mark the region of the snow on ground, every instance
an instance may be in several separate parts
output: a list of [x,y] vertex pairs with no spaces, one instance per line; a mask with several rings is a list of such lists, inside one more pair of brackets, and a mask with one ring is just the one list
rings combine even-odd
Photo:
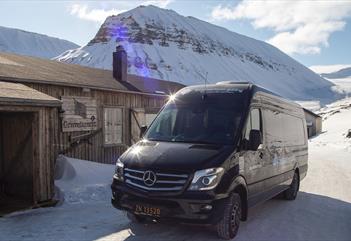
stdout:
[[102,164],[91,162],[60,156],[57,161],[56,168],[56,179],[55,184],[60,191],[57,198],[64,202],[64,204],[73,204],[75,203],[80,204],[108,200],[110,197],[110,183],[115,170],[113,165]]
[[[236,240],[351,240],[351,140],[346,138],[345,134],[351,127],[351,108],[347,108],[351,103],[351,99],[340,101],[321,110],[321,114],[324,115],[323,133],[309,141],[309,167],[308,174],[301,184],[301,189],[296,201],[287,201],[275,199],[266,202],[250,210],[249,218],[247,222],[242,223]],[[123,213],[113,208],[110,203],[110,192],[108,186],[111,181],[114,166],[87,162],[68,158],[68,162],[62,161],[65,168],[57,176],[62,178],[56,181],[56,185],[65,193],[65,201],[63,205],[51,208],[45,208],[15,213],[4,218],[0,219],[0,240],[156,240],[190,240],[194,241],[211,240],[217,240],[216,234],[208,228],[187,225],[159,224],[136,225],[129,222]]]

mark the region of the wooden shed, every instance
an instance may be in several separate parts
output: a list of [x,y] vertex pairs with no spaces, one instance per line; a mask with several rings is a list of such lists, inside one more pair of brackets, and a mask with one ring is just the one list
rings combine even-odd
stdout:
[[309,110],[304,108],[305,117],[307,126],[308,137],[312,137],[322,132],[322,117],[319,115]]
[[128,63],[125,51],[120,48],[113,55],[113,71],[86,67],[54,61],[5,53],[0,53],[0,81],[20,83],[62,101],[62,107],[57,109],[52,119],[50,130],[55,133],[50,147],[54,156],[61,153],[74,158],[104,163],[115,163],[116,159],[132,144],[139,139],[139,127],[149,123],[168,99],[168,95],[175,92],[185,86],[178,83],[133,75],[127,74],[127,67],[132,63]]
[[37,205],[52,198],[54,191],[54,185],[53,176],[55,155],[52,148],[54,139],[58,135],[57,130],[53,129],[53,120],[57,118],[58,108],[62,105],[59,100],[28,87],[22,84],[0,82],[0,216],[5,213],[30,206]]

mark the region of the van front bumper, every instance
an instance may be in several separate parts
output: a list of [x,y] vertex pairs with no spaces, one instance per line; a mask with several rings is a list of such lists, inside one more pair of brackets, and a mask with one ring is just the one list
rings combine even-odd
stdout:
[[114,180],[114,182],[111,186],[112,190],[112,205],[116,208],[134,213],[136,205],[141,205],[160,208],[161,212],[159,217],[151,217],[158,220],[175,221],[184,223],[205,224],[217,224],[223,215],[223,210],[225,199],[229,196],[225,194],[215,194],[212,192],[202,192],[186,191],[179,195],[175,196],[169,195],[171,196],[162,195],[158,196],[154,195],[150,196],[148,193],[137,190],[122,183],[119,183]]

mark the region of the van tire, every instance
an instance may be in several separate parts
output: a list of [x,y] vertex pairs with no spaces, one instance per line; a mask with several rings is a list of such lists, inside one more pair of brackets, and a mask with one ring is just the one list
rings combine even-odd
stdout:
[[127,212],[126,215],[129,220],[133,223],[144,223],[146,220],[147,219],[143,217],[135,214],[131,212]]
[[241,211],[241,199],[238,193],[233,193],[224,204],[224,211],[222,219],[219,222],[216,226],[218,237],[226,240],[233,239],[237,234],[240,225]]
[[297,194],[299,190],[300,183],[299,176],[298,172],[295,172],[293,178],[292,183],[290,185],[289,189],[287,189],[284,193],[284,198],[287,200],[295,200],[297,196]]

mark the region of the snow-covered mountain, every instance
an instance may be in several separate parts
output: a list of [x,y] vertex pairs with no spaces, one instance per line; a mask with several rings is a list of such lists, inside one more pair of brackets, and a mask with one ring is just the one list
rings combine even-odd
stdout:
[[6,52],[43,58],[49,59],[54,57],[69,49],[76,48],[80,46],[68,41],[44,35],[25,31],[17,29],[9,28],[0,26],[0,52]]
[[54,59],[61,61],[94,67],[108,69],[112,69],[112,53],[118,45],[123,45],[128,54],[129,73],[156,78],[180,82],[187,85],[204,83],[205,79],[212,83],[225,80],[242,81],[249,81],[263,86],[286,97],[297,100],[304,100],[319,99],[323,103],[335,98],[335,93],[331,89],[332,83],[326,80],[271,45],[230,31],[226,29],[192,17],[184,17],[171,10],[160,9],[154,6],[141,6],[134,9],[115,16],[108,17],[102,25],[95,37],[84,47],[66,51]]
[[[351,94],[351,67],[342,67],[337,68],[334,68],[333,67],[334,71],[322,72],[324,71],[319,71],[320,76],[335,84],[332,88],[334,91],[339,93],[343,95],[350,96]],[[329,68],[325,68],[323,69],[327,69]]]
[[351,67],[347,67],[349,68],[343,68],[337,71],[330,73],[321,73],[321,76],[326,78],[333,79],[350,78],[351,78]]

